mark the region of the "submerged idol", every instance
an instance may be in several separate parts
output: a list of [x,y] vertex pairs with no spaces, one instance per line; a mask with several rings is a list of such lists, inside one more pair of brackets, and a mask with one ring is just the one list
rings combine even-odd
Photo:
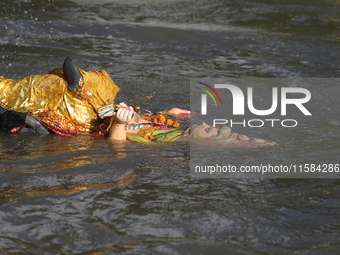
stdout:
[[[211,142],[223,146],[231,145],[233,147],[249,147],[274,146],[278,144],[274,142],[256,138],[251,138],[242,134],[232,133],[230,127],[224,126],[220,128],[211,126],[205,123],[197,124],[191,126],[186,130],[170,127],[164,124],[160,126],[158,125],[155,127],[154,121],[142,119],[137,124],[132,118],[134,112],[133,108],[127,109],[123,108],[118,110],[112,126],[110,130],[109,138],[112,140],[123,140],[127,139],[139,143],[153,144],[154,143],[181,142],[198,141]],[[186,114],[188,111],[177,108],[174,108],[168,111],[174,115],[179,114]],[[140,126],[143,128],[130,130],[130,126]],[[165,119],[161,114],[157,119],[156,123],[161,122],[159,117],[163,117]]]
[[179,128],[179,124],[165,118],[164,115],[176,115],[189,116],[189,111],[176,108],[162,112],[164,114],[148,114],[139,118],[134,108],[123,104],[115,105],[115,98],[120,89],[112,80],[105,70],[86,72],[78,67],[72,57],[67,57],[64,62],[63,68],[55,69],[45,74],[28,76],[22,79],[14,80],[0,76],[0,130],[13,133],[18,132],[35,132],[41,134],[55,133],[61,135],[107,136],[112,140],[129,140],[141,143],[147,143],[151,144],[198,139],[223,144],[228,144],[253,147],[267,145],[272,146],[276,143],[233,133],[229,127],[215,128],[204,123],[192,126],[186,130]]

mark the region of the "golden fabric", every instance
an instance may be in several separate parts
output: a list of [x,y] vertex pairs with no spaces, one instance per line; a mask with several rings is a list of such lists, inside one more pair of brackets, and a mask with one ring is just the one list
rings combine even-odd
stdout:
[[30,115],[38,119],[41,123],[55,131],[54,128],[63,131],[70,131],[67,133],[75,133],[94,134],[98,128],[100,121],[97,114],[97,109],[108,104],[113,104],[117,93],[121,90],[114,83],[106,71],[102,70],[100,72],[94,71],[86,72],[80,69],[83,78],[80,82],[78,91],[72,91],[68,86],[62,69],[55,69],[47,74],[28,76],[22,79],[17,80],[7,79],[0,75],[0,105],[4,108],[20,112],[29,112]]

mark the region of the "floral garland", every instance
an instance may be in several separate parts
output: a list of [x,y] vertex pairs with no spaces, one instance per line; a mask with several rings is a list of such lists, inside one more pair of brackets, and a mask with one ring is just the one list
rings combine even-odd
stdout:
[[140,129],[137,134],[138,135],[142,136],[148,139],[152,140],[156,139],[151,134],[158,130],[166,130],[169,128],[167,127],[172,127],[176,128],[180,127],[180,124],[178,122],[174,123],[171,119],[166,120],[165,116],[161,114],[153,119],[152,116],[146,115],[141,117],[144,119],[150,121],[150,123],[147,123],[145,124],[146,126]]

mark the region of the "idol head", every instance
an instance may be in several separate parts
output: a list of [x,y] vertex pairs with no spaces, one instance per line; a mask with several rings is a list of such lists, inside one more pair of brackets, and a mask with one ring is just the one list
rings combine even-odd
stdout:
[[232,135],[232,133],[230,127],[226,126],[224,126],[220,128],[211,126],[203,122],[203,123],[190,126],[183,134],[183,138],[193,140],[199,140],[218,141],[222,141],[226,139]]

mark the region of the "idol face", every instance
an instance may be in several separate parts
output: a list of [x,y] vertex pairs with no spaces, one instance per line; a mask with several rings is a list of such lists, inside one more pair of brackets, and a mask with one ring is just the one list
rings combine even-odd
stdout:
[[198,137],[202,139],[205,139],[211,137],[216,136],[220,133],[218,132],[219,128],[218,127],[214,127],[209,125],[204,122],[200,124],[195,128],[195,131]]

